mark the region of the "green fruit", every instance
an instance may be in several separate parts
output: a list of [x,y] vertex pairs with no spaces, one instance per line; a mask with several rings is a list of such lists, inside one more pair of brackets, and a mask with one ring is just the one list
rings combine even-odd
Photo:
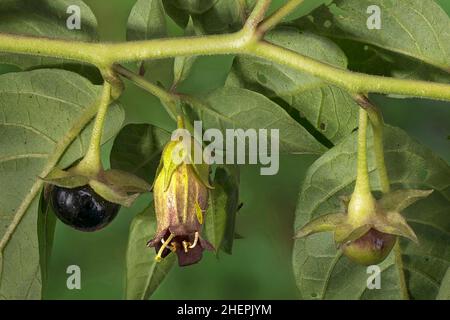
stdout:
[[370,229],[368,232],[358,239],[343,245],[342,249],[345,256],[357,263],[363,265],[373,265],[378,264],[384,260],[391,251],[396,241],[396,236],[390,234],[382,233],[374,229]]

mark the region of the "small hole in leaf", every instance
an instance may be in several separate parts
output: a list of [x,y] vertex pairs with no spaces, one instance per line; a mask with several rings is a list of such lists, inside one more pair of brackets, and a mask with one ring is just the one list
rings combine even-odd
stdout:
[[314,298],[318,297],[317,296],[317,294],[315,293],[311,293],[311,297]]
[[326,128],[326,124],[322,122],[321,124],[320,122],[320,128],[323,132]]

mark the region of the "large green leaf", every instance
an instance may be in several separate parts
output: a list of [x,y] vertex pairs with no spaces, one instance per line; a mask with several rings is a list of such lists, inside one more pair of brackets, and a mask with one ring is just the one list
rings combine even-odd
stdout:
[[235,220],[239,202],[239,170],[237,166],[227,166],[225,167],[218,167],[215,172],[214,182],[213,185],[214,189],[209,189],[209,204],[205,220],[205,230],[207,238],[213,245],[217,254],[221,248],[226,252],[231,254],[235,233]]
[[[86,4],[80,0],[2,0],[0,3],[0,32],[53,38],[84,41],[98,41],[96,18]],[[0,63],[12,64],[24,69],[45,65],[58,65],[70,63],[69,61],[61,59],[31,56],[25,55],[0,54]],[[66,11],[71,4],[80,7],[81,25],[81,30],[71,30],[67,27],[66,22],[70,15]],[[72,67],[75,71],[86,72],[87,66],[77,65]]]
[[[144,40],[168,37],[165,10],[161,0],[138,0],[133,7],[130,14],[127,25],[127,40],[131,41],[140,40]],[[140,68],[140,73],[145,73],[147,79],[158,84],[160,84],[167,88],[172,84],[173,74],[173,59],[161,59],[157,60],[152,60],[141,62],[139,62]]]
[[[193,67],[196,60],[197,60],[197,56],[178,56],[174,58],[174,78],[172,88],[174,88],[188,78],[189,75]],[[189,36],[193,36],[198,35],[194,26],[193,20],[189,18],[189,22],[184,32],[184,36],[188,37]]]
[[212,8],[205,12],[199,15],[193,15],[194,21],[201,26],[204,33],[210,34],[227,33],[236,31],[240,29],[244,22],[246,9],[241,0],[218,0]]
[[189,13],[190,14],[201,14],[213,7],[215,3],[220,0],[166,0],[174,6],[181,10],[183,10]]
[[38,231],[39,253],[41,273],[42,293],[44,293],[47,285],[48,285],[48,267],[51,255],[53,244],[56,225],[56,216],[54,215],[52,207],[50,201],[46,201],[44,194],[46,192],[42,192],[40,201],[39,205],[38,216]]
[[[347,92],[337,87],[328,84],[320,79],[305,73],[299,72],[292,69],[257,58],[249,57],[237,57],[233,65],[234,75],[242,76],[244,87],[261,92],[269,96],[276,96],[280,97],[297,110],[320,132],[332,142],[336,142],[352,132],[356,126],[358,106]],[[294,28],[287,28],[283,27],[270,32],[265,39],[270,42],[343,69],[347,66],[347,59],[341,49],[328,39],[306,32],[302,32]]]
[[[39,298],[41,291],[41,278],[39,260],[37,218],[41,180],[37,179],[43,172],[56,145],[78,121],[83,112],[92,109],[92,118],[96,111],[91,107],[101,94],[101,87],[94,85],[77,74],[61,70],[42,70],[7,74],[0,76],[0,185],[2,192],[0,199],[1,216],[0,223],[0,240],[4,246],[0,256],[0,298],[8,299],[31,298]],[[76,140],[66,142],[69,147],[60,161],[60,166],[65,167],[82,157],[87,148],[92,127],[89,125]],[[105,141],[111,138],[121,126],[124,116],[123,110],[117,105],[113,105],[108,114],[103,140]],[[14,221],[20,211],[26,213],[20,221]],[[7,231],[12,233],[8,242],[5,235]]]
[[441,284],[441,287],[438,294],[437,299],[440,300],[450,300],[450,267],[447,271],[445,276]]
[[[330,6],[321,8],[313,14],[312,23],[316,30],[334,37],[350,39],[370,44],[412,57],[448,71],[450,70],[450,23],[450,19],[443,9],[433,0],[348,0],[337,0]],[[377,5],[381,10],[381,29],[367,29],[367,20],[370,16],[367,12],[368,6]],[[298,23],[303,27],[309,22],[302,18]]]
[[111,168],[118,169],[134,174],[143,179],[151,183],[154,179],[164,145],[170,140],[170,134],[163,130],[147,124],[128,124],[119,133],[115,140],[110,156]]
[[261,94],[244,89],[231,87],[226,87],[215,90],[204,98],[205,104],[199,103],[195,104],[195,108],[205,128],[216,128],[221,130],[225,135],[226,129],[268,129],[268,140],[270,143],[270,129],[279,129],[280,151],[288,153],[319,154],[324,152],[325,148],[305,129],[293,119],[289,115],[286,111],[277,104]]
[[147,242],[155,236],[156,228],[156,222],[153,202],[149,207],[135,217],[131,223],[126,260],[126,299],[145,300],[149,298],[162,282],[174,264],[175,260],[175,255],[171,254],[164,259],[159,263],[155,261],[155,248],[147,248]]
[[168,16],[179,26],[183,29],[185,28],[188,23],[190,16],[187,12],[174,6],[173,1],[171,0],[163,0],[163,2],[164,8]]
[[[450,240],[450,169],[447,163],[435,156],[431,151],[415,142],[402,130],[386,126],[384,141],[388,171],[393,189],[434,189],[433,193],[427,198],[418,202],[405,210],[404,216],[417,234],[420,245],[401,238],[399,250],[394,250],[381,265],[381,290],[368,290],[366,284],[368,276],[366,268],[355,264],[337,251],[331,233],[317,234],[295,241],[293,256],[293,265],[297,285],[304,299],[397,299],[404,298],[402,293],[405,288],[412,299],[433,299],[437,296],[441,282],[450,264],[450,252],[447,247]],[[300,193],[297,206],[295,226],[297,230],[311,220],[325,214],[339,211],[341,196],[351,194],[355,179],[357,134],[355,133],[327,152],[309,168]],[[373,153],[369,151],[369,166],[372,189],[380,190]],[[370,136],[369,148],[372,150],[372,140]]]
[[127,31],[127,39],[132,40],[141,40],[157,38],[167,36],[167,29],[164,9],[161,0],[138,0],[133,7],[128,20]]

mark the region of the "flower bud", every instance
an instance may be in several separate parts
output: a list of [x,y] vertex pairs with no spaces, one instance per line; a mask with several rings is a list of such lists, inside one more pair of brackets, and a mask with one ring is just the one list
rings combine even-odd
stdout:
[[[179,266],[187,266],[198,262],[202,257],[203,249],[213,250],[213,246],[200,236],[203,225],[204,217],[208,204],[208,188],[203,181],[208,180],[208,176],[200,177],[198,172],[208,172],[209,168],[202,167],[203,171],[196,170],[195,165],[190,163],[190,154],[186,153],[181,163],[174,161],[175,155],[179,156],[178,152],[185,152],[178,147],[184,142],[172,141],[166,145],[154,185],[154,200],[157,223],[157,232],[155,238],[148,242],[148,246],[155,247],[157,255],[155,259],[159,261],[172,252],[177,253]],[[196,143],[192,138],[192,146]]]

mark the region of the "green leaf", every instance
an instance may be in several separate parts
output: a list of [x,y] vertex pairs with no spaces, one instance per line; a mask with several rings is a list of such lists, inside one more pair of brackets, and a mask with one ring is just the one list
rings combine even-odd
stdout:
[[170,16],[175,23],[183,29],[185,28],[188,23],[190,16],[188,13],[174,6],[172,0],[163,0],[163,4],[166,12],[168,16]]
[[148,182],[152,183],[154,179],[164,145],[170,140],[170,134],[163,130],[148,124],[128,124],[120,131],[115,140],[110,156],[111,168],[118,169],[134,174]]
[[145,300],[150,298],[150,297],[162,282],[174,264],[175,258],[174,253],[168,256],[159,263],[155,261],[156,254],[154,248],[147,248],[147,242],[154,237],[156,230],[156,223],[153,202],[149,207],[135,217],[131,223],[126,258],[126,299],[134,299]]
[[441,284],[441,287],[438,294],[437,299],[438,300],[450,300],[450,267],[447,271],[445,276]]
[[185,11],[191,14],[201,14],[213,7],[218,0],[171,0],[170,3],[177,8]]
[[[82,0],[2,0],[0,3],[0,32],[7,33],[45,37],[89,42],[98,41],[96,18],[87,5]],[[28,69],[37,66],[59,66],[67,64],[75,71],[80,72],[88,70],[92,72],[88,66],[79,64],[74,64],[66,60],[61,59],[13,54],[0,54],[0,63],[15,65],[23,69]],[[69,6],[74,5],[80,7],[81,23],[81,30],[70,30],[67,26],[67,20],[71,14],[66,13]]]
[[[259,84],[272,92],[279,97],[292,96],[307,89],[318,87],[326,84],[322,80],[303,72],[299,72],[283,65],[275,64],[259,58],[240,56],[236,58],[237,69],[246,81]],[[315,35],[311,33],[299,31],[296,27],[280,27],[268,33],[264,39],[279,46],[292,50],[301,54],[315,59],[340,68],[346,68],[347,64],[347,59],[341,49],[331,41],[326,38]]]
[[[336,142],[351,133],[357,126],[357,113],[359,108],[349,93],[337,87],[328,84],[320,79],[305,73],[299,72],[282,65],[274,64],[258,58],[248,57],[236,57],[233,68],[235,73],[231,77],[240,76],[246,88],[263,93],[267,96],[278,96],[299,112],[301,116],[306,118],[316,129],[332,142]],[[347,68],[347,58],[340,48],[326,38],[292,28],[283,27],[268,33],[265,40],[297,52],[301,54],[340,68]],[[229,85],[233,80],[236,86],[236,80],[229,79]]]
[[[133,7],[128,20],[127,27],[127,40],[129,41],[144,40],[167,37],[167,27],[164,7],[161,0],[138,0]],[[157,84],[159,84],[167,88],[171,85],[173,77],[173,59],[160,59],[156,60],[151,60],[140,62],[140,73],[145,74],[147,79]]]
[[53,243],[56,224],[56,217],[53,212],[51,207],[50,200],[47,201],[44,197],[44,191],[40,198],[37,227],[38,227],[39,251],[41,273],[42,293],[44,293],[47,285],[48,273],[48,267],[51,255]]
[[[101,89],[75,73],[61,70],[47,70],[43,69],[27,72],[5,74],[0,77],[0,186],[2,193],[0,204],[2,218],[0,222],[0,241],[3,246],[3,256],[0,266],[2,270],[0,281],[0,297],[7,299],[39,298],[41,293],[41,274],[39,264],[37,221],[37,214],[39,207],[39,194],[42,181],[38,178],[43,172],[56,145],[79,120],[81,113],[92,107],[92,117],[96,114],[92,106],[101,94]],[[85,128],[80,136],[73,141],[66,141],[68,147],[58,166],[64,169],[85,154],[89,142],[92,124]],[[103,143],[111,138],[121,126],[124,116],[123,110],[115,103],[109,110],[103,138]],[[19,212],[25,212],[23,218],[19,222],[13,221]],[[7,241],[6,230],[11,231],[11,238]]]
[[209,204],[205,220],[205,230],[207,238],[213,245],[217,254],[221,248],[230,255],[232,251],[232,246],[235,236],[235,219],[239,203],[239,172],[237,167],[228,167],[218,167],[215,172],[215,177],[213,185],[214,189],[209,189]]
[[[450,67],[450,33],[446,31],[450,29],[450,19],[443,9],[433,0],[398,0],[394,1],[376,0],[337,0],[329,7],[321,7],[311,18],[316,29],[333,37],[349,39],[370,44],[414,58],[448,71]],[[367,8],[372,5],[378,5],[381,10],[381,29],[367,29],[367,19],[371,16],[367,12]],[[302,27],[306,22],[303,18],[298,24]]]
[[[450,169],[447,163],[435,156],[431,151],[415,142],[402,130],[386,126],[384,140],[387,166],[392,189],[435,189],[431,195],[409,207],[402,213],[417,235],[420,245],[400,237],[399,251],[394,250],[386,260],[380,264],[382,284],[380,290],[369,290],[366,285],[367,277],[366,268],[353,263],[336,250],[332,235],[328,233],[317,234],[304,239],[296,240],[293,253],[293,265],[297,285],[303,298],[336,299],[398,299],[403,298],[404,289],[408,291],[410,297],[416,299],[434,299],[438,293],[441,282],[450,264],[450,253],[447,249],[450,238],[450,191],[448,183],[450,179]],[[296,229],[313,219],[339,208],[341,195],[351,194],[355,181],[357,157],[356,153],[357,137],[356,133],[344,140],[326,153],[309,168],[301,189],[296,212]],[[375,162],[372,150],[372,139],[370,131],[368,143],[369,149],[369,168],[372,190],[380,190],[380,185],[375,167]],[[401,287],[406,282],[406,288]]]
[[[174,58],[174,78],[172,87],[176,87],[180,83],[182,82],[188,77],[197,58],[196,56],[179,56]],[[184,36],[192,36],[196,35],[194,25],[192,20],[190,19],[185,31]]]
[[263,95],[244,89],[229,87],[225,87],[216,90],[205,97],[206,104],[198,103],[195,105],[199,118],[203,120],[203,124],[205,128],[219,128],[224,134],[226,129],[268,129],[267,138],[270,143],[270,129],[279,129],[280,151],[288,153],[318,154],[322,153],[325,149],[320,143],[315,140],[311,134],[293,119],[289,115],[284,109]]
[[167,36],[167,28],[164,8],[161,0],[138,0],[133,7],[130,14],[127,27],[127,40],[142,40],[158,38]]
[[242,1],[238,0],[218,0],[212,8],[200,15],[193,15],[194,21],[201,26],[204,33],[213,34],[228,33],[238,31],[243,25],[245,17],[245,7],[242,6]]

